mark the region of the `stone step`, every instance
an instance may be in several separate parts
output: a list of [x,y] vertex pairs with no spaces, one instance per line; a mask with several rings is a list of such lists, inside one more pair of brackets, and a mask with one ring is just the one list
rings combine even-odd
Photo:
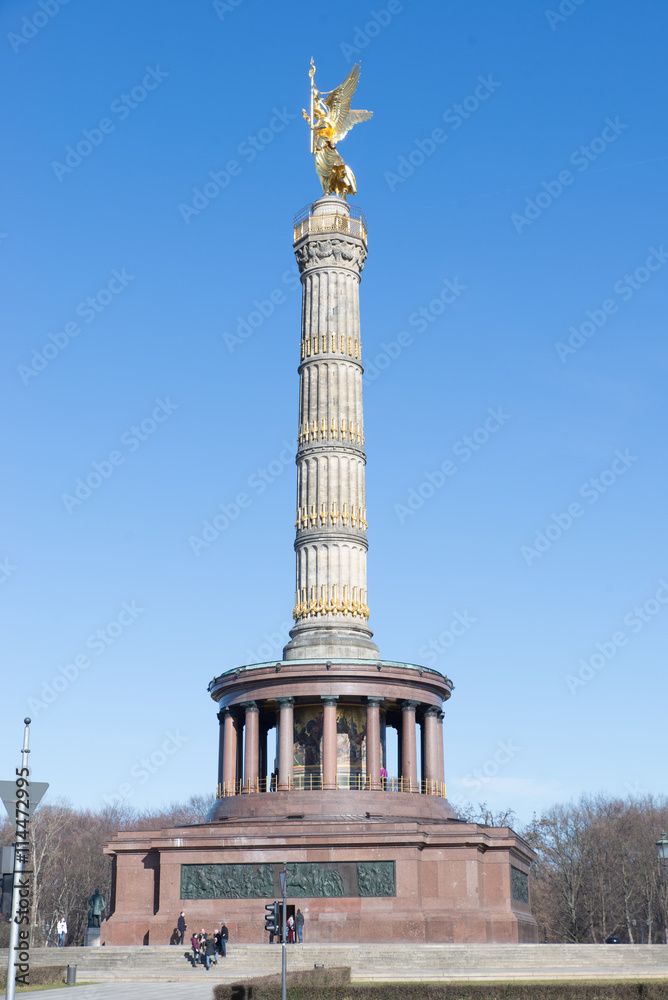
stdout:
[[[630,971],[630,975],[668,975],[668,945],[608,945],[405,945],[306,944],[287,946],[288,962],[291,969],[310,969],[317,963],[327,966],[350,966],[355,977],[379,979],[433,976],[437,978],[467,975],[481,977],[496,975],[505,970],[510,976],[522,971],[529,976],[555,977],[560,969],[566,975]],[[188,957],[189,953],[183,946],[111,947],[96,948],[32,949],[31,961],[34,965],[57,964],[77,964],[81,976],[93,972],[119,978],[132,974],[187,979],[200,970],[193,968]],[[227,956],[211,969],[211,975],[242,978],[280,971],[281,947],[276,945],[230,945]],[[0,952],[0,961],[6,962],[6,952]]]

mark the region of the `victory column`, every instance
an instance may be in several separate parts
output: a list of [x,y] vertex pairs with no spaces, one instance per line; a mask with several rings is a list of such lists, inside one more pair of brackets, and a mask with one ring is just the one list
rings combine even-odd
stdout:
[[[528,900],[528,870],[533,853],[515,833],[456,820],[446,797],[443,740],[444,703],[450,698],[453,683],[433,668],[381,659],[370,630],[366,579],[367,527],[359,284],[367,252],[367,227],[362,213],[346,203],[357,182],[336,147],[355,124],[368,120],[372,113],[349,107],[359,76],[358,64],[331,93],[317,91],[311,62],[310,144],[323,194],[294,219],[294,246],[303,288],[299,367],[300,389],[297,463],[295,623],[282,660],[234,667],[213,678],[208,691],[219,708],[218,796],[205,824],[153,832],[119,833],[106,848],[114,863],[113,912],[102,928],[103,943],[126,945],[167,941],[175,914],[187,905],[196,926],[217,920],[223,905],[231,942],[261,942],[263,903],[281,896],[280,871],[287,869],[287,899],[307,912],[309,942],[513,942],[538,940]],[[387,777],[389,731],[394,731],[397,771]]]

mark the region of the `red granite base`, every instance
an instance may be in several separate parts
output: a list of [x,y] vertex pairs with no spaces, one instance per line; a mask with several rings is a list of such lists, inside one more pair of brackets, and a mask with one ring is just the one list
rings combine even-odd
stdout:
[[538,929],[529,905],[511,898],[511,865],[526,873],[533,856],[529,846],[510,829],[484,827],[452,820],[354,816],[331,818],[265,818],[236,819],[150,833],[122,833],[105,850],[114,857],[114,886],[110,917],[102,924],[101,943],[111,945],[168,944],[180,911],[185,910],[189,932],[203,928],[210,932],[224,920],[230,932],[230,942],[266,943],[264,899],[181,900],[180,869],[183,864],[395,861],[396,897],[307,898],[289,900],[305,913],[304,940],[310,943],[329,942],[512,943],[536,942]]

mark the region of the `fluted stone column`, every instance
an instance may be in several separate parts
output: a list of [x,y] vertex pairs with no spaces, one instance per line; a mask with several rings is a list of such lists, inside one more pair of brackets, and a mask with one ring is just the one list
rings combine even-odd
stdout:
[[381,768],[380,745],[380,703],[382,699],[378,698],[368,697],[366,708],[366,787],[371,790],[379,790],[381,786],[380,773]]
[[295,251],[303,285],[297,473],[295,623],[284,651],[285,659],[342,657],[375,659],[379,654],[368,625],[366,570],[367,539],[366,535],[365,464],[359,307],[359,283],[367,252],[365,226],[350,217],[350,205],[336,196],[325,196],[312,205],[308,217],[295,226]]
[[322,696],[323,708],[322,770],[323,782],[323,790],[336,789],[337,783],[337,710],[338,696]]
[[[444,712],[440,711],[438,715],[438,743],[439,765],[439,785],[441,786],[445,784],[444,758],[444,737],[443,724],[445,716]],[[439,786],[439,793],[441,793],[441,789]]]
[[294,697],[281,697],[277,699],[279,706],[279,773],[278,790],[284,791],[289,790],[293,783],[294,769]]
[[256,702],[247,702],[242,705],[245,710],[245,752],[243,792],[255,791],[255,786],[259,773],[259,710]]
[[235,794],[236,790],[238,746],[238,733],[236,720],[229,709],[224,709],[218,716],[222,716],[223,738],[223,776],[222,781],[226,794]]
[[438,728],[438,708],[431,706],[424,711],[423,724],[424,739],[423,743],[424,751],[424,776],[427,783],[427,790],[429,794],[434,794],[439,777]]
[[410,786],[416,793],[419,789],[417,774],[417,755],[415,727],[415,716],[417,703],[413,701],[405,701],[402,705],[402,776],[404,780],[404,791],[408,791]]

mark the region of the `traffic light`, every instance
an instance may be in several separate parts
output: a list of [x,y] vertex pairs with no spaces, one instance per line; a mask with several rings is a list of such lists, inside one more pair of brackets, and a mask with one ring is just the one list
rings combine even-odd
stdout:
[[14,877],[13,875],[2,875],[0,878],[0,888],[2,892],[0,907],[0,912],[4,915],[11,915],[12,897],[12,892]]
[[271,904],[265,905],[265,910],[270,912],[265,913],[265,930],[271,934],[277,934],[279,931],[280,917],[279,919],[280,905],[278,901],[276,901]]

